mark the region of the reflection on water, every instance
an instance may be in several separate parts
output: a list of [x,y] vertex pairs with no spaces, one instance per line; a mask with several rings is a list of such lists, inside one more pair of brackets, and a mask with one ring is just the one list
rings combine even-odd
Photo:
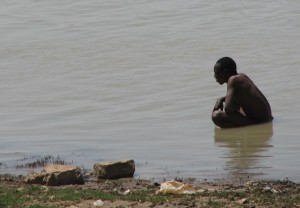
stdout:
[[272,122],[264,124],[251,126],[247,127],[228,129],[223,129],[215,128],[215,141],[216,145],[220,147],[224,147],[230,151],[225,153],[224,158],[228,158],[225,164],[225,169],[229,170],[229,173],[233,175],[246,174],[264,174],[258,171],[262,168],[268,168],[266,167],[262,167],[260,163],[263,157],[268,157],[267,152],[268,148],[271,148],[270,141],[272,137],[273,133],[273,127]]

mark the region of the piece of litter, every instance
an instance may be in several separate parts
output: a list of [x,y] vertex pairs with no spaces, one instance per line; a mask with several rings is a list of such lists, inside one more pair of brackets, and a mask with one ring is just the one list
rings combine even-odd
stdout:
[[48,192],[49,190],[47,186],[41,186],[41,188],[43,188],[45,192]]
[[99,199],[100,200],[95,201],[93,204],[94,206],[99,207],[104,205],[104,202],[103,201]]
[[165,194],[169,193],[174,194],[192,194],[196,193],[196,192],[193,186],[189,184],[185,184],[174,180],[172,181],[168,181],[161,184],[160,190],[157,191],[156,194],[161,193]]
[[130,193],[130,189],[127,190],[122,194],[127,195]]
[[268,187],[264,187],[263,190],[265,192],[271,192],[271,187],[267,186]]
[[199,189],[198,191],[197,189],[197,193],[203,193],[207,190],[203,189]]
[[244,204],[248,203],[248,202],[247,198],[244,198],[239,200],[236,202],[240,204]]

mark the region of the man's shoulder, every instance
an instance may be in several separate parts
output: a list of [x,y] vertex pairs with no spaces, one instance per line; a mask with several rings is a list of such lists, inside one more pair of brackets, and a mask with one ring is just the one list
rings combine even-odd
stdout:
[[228,79],[228,84],[237,84],[241,82],[245,82],[244,81],[249,79],[248,76],[242,73],[239,73],[239,74],[232,76]]

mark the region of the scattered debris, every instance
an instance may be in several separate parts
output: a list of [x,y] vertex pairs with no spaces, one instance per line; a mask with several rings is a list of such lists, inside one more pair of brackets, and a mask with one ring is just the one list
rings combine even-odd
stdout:
[[[8,203],[6,207],[20,207],[15,204],[20,203],[19,199],[29,199],[22,202],[22,207],[56,207],[79,208],[89,208],[96,207],[94,203],[101,198],[104,205],[97,207],[148,207],[163,208],[176,207],[180,208],[187,207],[226,207],[230,208],[237,207],[245,207],[249,208],[262,207],[300,207],[300,184],[287,181],[256,181],[254,186],[249,187],[245,185],[227,183],[219,184],[221,183],[195,181],[192,185],[196,191],[196,194],[179,194],[153,195],[160,187],[156,187],[157,181],[132,178],[123,178],[115,180],[97,180],[96,178],[88,181],[81,185],[72,185],[56,187],[51,187],[36,185],[32,186],[24,183],[24,178],[18,176],[0,175],[0,197],[9,199]],[[184,179],[183,179],[181,185],[192,184]],[[71,200],[66,201],[62,194]],[[275,190],[280,193],[275,194]],[[12,197],[16,200],[11,201]],[[267,192],[263,191],[265,187]],[[125,197],[124,194],[129,193]],[[78,196],[74,198],[74,194]]]
[[246,186],[256,186],[257,184],[257,182],[253,181],[249,181],[244,184]]
[[244,204],[248,203],[248,199],[246,198],[244,198],[239,200],[236,202],[240,204]]
[[168,181],[161,184],[160,188],[156,193],[156,194],[161,193],[165,194],[169,193],[174,194],[192,194],[196,193],[195,189],[194,188],[191,184],[186,184],[173,180],[172,181]]
[[96,201],[92,204],[95,205],[93,206],[100,207],[104,205],[104,202],[100,199]]
[[127,195],[130,193],[130,189],[128,189],[122,194]]

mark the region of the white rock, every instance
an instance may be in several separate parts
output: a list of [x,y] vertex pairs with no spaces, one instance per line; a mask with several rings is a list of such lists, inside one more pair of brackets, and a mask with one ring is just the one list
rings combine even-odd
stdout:
[[104,205],[104,202],[100,199],[96,201],[92,204],[95,205],[93,206],[100,207]]

